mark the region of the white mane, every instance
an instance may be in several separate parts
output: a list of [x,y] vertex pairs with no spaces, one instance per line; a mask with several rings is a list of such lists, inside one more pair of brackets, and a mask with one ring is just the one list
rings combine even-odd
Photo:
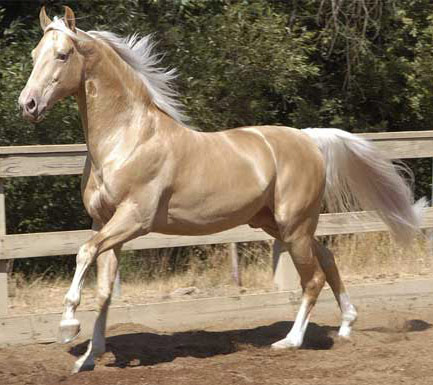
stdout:
[[46,27],[45,32],[52,29],[61,31],[65,33],[74,40],[84,40],[87,38],[92,38],[106,42],[117,54],[137,72],[150,95],[152,102],[160,109],[180,123],[186,122],[188,118],[183,112],[183,105],[177,100],[178,94],[173,88],[171,83],[176,77],[176,71],[173,69],[169,70],[159,67],[163,55],[153,53],[154,43],[151,35],[140,37],[137,33],[125,38],[107,31],[80,31],[81,34],[72,32],[66,25],[62,19],[55,17],[53,21]]

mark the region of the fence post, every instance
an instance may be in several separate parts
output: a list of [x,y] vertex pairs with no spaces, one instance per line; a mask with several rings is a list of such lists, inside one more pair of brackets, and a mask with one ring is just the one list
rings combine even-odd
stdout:
[[[8,296],[7,283],[8,277],[7,260],[0,259],[0,316],[6,316],[8,311]],[[3,181],[0,178],[0,235],[6,235],[5,205],[5,201]]]
[[113,290],[112,295],[113,298],[120,298],[121,296],[121,285],[120,274],[120,270],[118,267],[117,271],[113,286]]
[[284,250],[281,242],[275,239],[273,246],[273,263],[274,283],[278,291],[295,290],[300,287],[299,282],[299,275],[294,265],[291,257],[288,251]]
[[241,273],[239,267],[239,256],[237,250],[237,244],[235,243],[230,243],[229,247],[229,251],[232,263],[232,277],[237,286],[242,286]]
[[[430,257],[431,256],[433,255],[433,229],[428,229],[424,232],[427,238],[427,247],[430,253]],[[432,168],[431,175],[431,183],[430,202],[430,207],[432,207],[433,205],[433,158],[431,158],[431,164]]]

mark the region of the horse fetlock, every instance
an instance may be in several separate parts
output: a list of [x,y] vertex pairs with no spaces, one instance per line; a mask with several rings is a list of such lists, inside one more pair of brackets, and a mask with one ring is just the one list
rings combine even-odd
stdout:
[[64,298],[63,304],[74,309],[79,306],[80,302],[80,294],[76,292],[74,292],[68,291]]
[[350,304],[348,307],[348,309],[343,312],[342,317],[342,322],[338,333],[338,337],[349,338],[351,333],[353,324],[356,322],[357,318],[357,312],[354,306]]
[[342,320],[352,324],[357,320],[358,314],[355,307],[352,305],[350,305],[348,309],[343,312],[342,316]]

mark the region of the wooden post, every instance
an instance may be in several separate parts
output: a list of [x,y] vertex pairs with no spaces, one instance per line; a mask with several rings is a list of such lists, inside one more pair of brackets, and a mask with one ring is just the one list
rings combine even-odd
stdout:
[[116,275],[113,286],[113,290],[112,297],[115,298],[120,298],[121,296],[121,287],[120,274],[119,270],[121,269],[118,269]]
[[[7,260],[3,259],[0,259],[0,316],[6,316],[8,311],[8,298],[7,281],[8,277]],[[0,235],[6,235],[5,207],[5,203],[4,188],[2,180],[0,178]],[[0,253],[1,256],[4,253]]]
[[274,283],[277,290],[282,291],[295,290],[300,288],[299,280],[299,275],[294,265],[291,257],[288,251],[284,250],[282,243],[276,240],[273,245],[273,261]]
[[235,243],[230,243],[229,248],[232,264],[232,277],[237,286],[242,286],[241,273],[239,267],[239,256],[237,250],[237,244]]
[[[427,246],[431,256],[432,254],[433,256],[433,229],[431,228],[430,228],[425,231],[426,238],[427,236],[427,241],[428,245]],[[432,187],[431,188],[431,199],[430,206],[433,206],[433,158],[431,158],[431,163],[432,167],[431,176]]]

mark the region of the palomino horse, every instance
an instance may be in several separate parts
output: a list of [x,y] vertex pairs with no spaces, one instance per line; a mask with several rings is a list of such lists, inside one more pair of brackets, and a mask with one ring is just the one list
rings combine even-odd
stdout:
[[39,123],[46,111],[60,99],[72,94],[76,98],[82,119],[88,150],[82,186],[84,204],[95,225],[95,234],[78,250],[75,275],[64,301],[65,308],[60,325],[60,334],[62,342],[69,342],[79,334],[80,324],[75,317],[86,272],[93,261],[97,260],[98,278],[98,315],[88,350],[75,364],[75,371],[94,368],[94,358],[105,351],[105,324],[113,283],[117,269],[117,257],[123,243],[136,237],[151,232],[185,235],[210,234],[245,224],[262,229],[287,246],[300,275],[303,292],[301,305],[292,328],[285,338],[272,344],[274,349],[297,348],[301,346],[312,309],[326,280],[331,287],[343,314],[339,336],[348,337],[357,314],[344,287],[331,252],[314,238],[322,202],[350,208],[355,204],[364,209],[375,209],[396,237],[403,242],[411,240],[419,227],[422,202],[414,206],[411,190],[392,163],[380,154],[369,142],[337,129],[313,129],[301,130],[277,126],[247,127],[212,133],[197,132],[182,124],[183,117],[170,84],[175,74],[158,68],[158,56],[151,54],[152,43],[149,37],[122,39],[111,33],[94,31],[84,32],[76,28],[75,16],[70,8],[66,7],[64,17],[50,20],[43,7],[39,15],[44,36],[32,53],[34,68],[19,100],[25,118]]

